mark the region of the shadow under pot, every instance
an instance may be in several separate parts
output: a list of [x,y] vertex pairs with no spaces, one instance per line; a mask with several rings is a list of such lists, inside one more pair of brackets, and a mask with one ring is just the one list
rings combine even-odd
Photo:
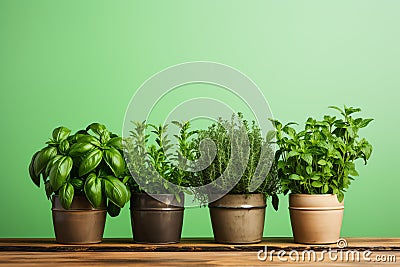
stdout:
[[71,206],[69,210],[64,209],[61,204],[58,196],[53,196],[52,203],[52,213],[55,236],[58,243],[69,244],[93,244],[102,242],[106,218],[106,209],[105,205],[99,209],[94,209],[85,196],[74,196]]
[[228,194],[216,201],[209,204],[210,214],[215,241],[219,243],[238,244],[245,244],[261,242],[263,233],[265,217],[266,201],[263,194]]
[[144,193],[137,194],[132,194],[130,206],[131,214],[131,220],[133,236],[134,241],[138,243],[165,244],[180,242],[183,222],[184,208],[184,194],[180,194],[180,201],[172,194],[157,194],[153,195],[155,198]]
[[335,243],[339,240],[344,208],[344,202],[339,202],[336,195],[332,194],[318,194],[314,195],[302,194],[289,194],[289,204],[290,216],[294,240],[297,243],[312,244],[326,244]]

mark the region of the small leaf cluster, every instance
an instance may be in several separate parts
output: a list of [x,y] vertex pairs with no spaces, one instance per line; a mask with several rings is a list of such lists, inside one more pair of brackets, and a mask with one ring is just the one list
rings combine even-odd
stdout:
[[336,110],[340,113],[341,119],[334,116],[325,115],[323,120],[317,120],[311,117],[306,120],[304,130],[298,132],[290,126],[296,123],[289,123],[284,125],[277,120],[271,120],[276,130],[276,142],[279,147],[275,155],[276,159],[279,177],[281,178],[282,189],[285,194],[289,192],[307,194],[336,194],[340,203],[344,197],[344,193],[349,186],[353,177],[358,176],[354,161],[358,159],[363,159],[365,164],[370,157],[372,152],[372,145],[364,138],[360,138],[358,134],[359,130],[367,126],[373,119],[354,118],[353,114],[362,111],[358,108],[348,107],[344,106],[344,109],[333,106],[329,107]]
[[[278,210],[278,199],[277,195],[280,190],[280,186],[279,181],[274,163],[274,152],[270,143],[271,137],[263,138],[259,127],[254,120],[250,123],[244,119],[242,114],[238,113],[237,115],[233,114],[230,120],[224,120],[220,117],[217,122],[210,125],[207,129],[199,130],[196,138],[194,142],[197,149],[197,159],[204,161],[199,164],[208,167],[196,173],[196,186],[200,186],[213,183],[220,188],[216,190],[222,192],[228,188],[232,188],[228,193],[238,194],[262,193],[267,198],[272,195],[274,208]],[[213,154],[212,146],[206,146],[201,150],[201,142],[204,140],[210,140],[215,144],[216,152]],[[221,176],[223,183],[218,185],[214,182]],[[239,178],[236,184],[231,183],[233,177]]]
[[126,165],[122,154],[122,138],[108,131],[104,125],[97,123],[92,123],[85,130],[81,130],[71,136],[71,130],[62,126],[55,129],[52,134],[52,138],[46,142],[47,146],[34,154],[29,167],[30,178],[39,188],[41,177],[43,181],[48,199],[54,194],[58,195],[61,203],[65,209],[69,209],[75,195],[85,195],[94,208],[100,208],[108,200],[107,209],[110,215],[114,216],[118,215],[120,210],[130,198],[130,193],[125,185],[123,180],[125,176]]
[[[189,176],[192,174],[184,169],[187,167],[187,160],[192,159],[194,154],[193,149],[188,141],[194,133],[190,131],[190,122],[180,122],[174,121],[173,123],[180,128],[180,133],[174,136],[178,144],[173,144],[167,133],[168,125],[159,125],[149,124],[145,122],[133,122],[135,126],[130,135],[124,142],[124,150],[127,161],[127,168],[132,176],[128,183],[133,193],[139,193],[146,192],[152,194],[174,193],[180,202],[179,190],[171,188],[170,183],[180,186],[186,187],[190,185],[190,181]],[[139,179],[145,183],[138,184],[135,179]],[[149,137],[154,137],[154,142],[149,141]],[[150,128],[150,133],[145,132]]]

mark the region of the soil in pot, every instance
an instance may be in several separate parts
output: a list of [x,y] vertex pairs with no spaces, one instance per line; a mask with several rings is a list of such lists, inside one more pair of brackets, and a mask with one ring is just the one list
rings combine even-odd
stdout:
[[85,196],[74,196],[70,209],[68,211],[62,207],[58,196],[54,196],[52,200],[52,213],[55,236],[58,243],[69,244],[87,244],[100,243],[103,236],[106,218],[106,208],[94,209]]
[[131,220],[133,236],[135,242],[141,243],[164,244],[180,242],[183,222],[184,208],[183,209],[184,194],[180,195],[180,203],[173,194],[160,194],[156,195],[156,199],[146,194],[132,194],[131,201]]
[[313,195],[303,194],[289,194],[289,206],[292,229],[294,237],[294,241],[298,243],[311,244],[326,244],[335,243],[339,240],[344,208],[344,202],[339,202],[336,195],[330,194]]
[[228,194],[216,201],[209,204],[210,214],[215,241],[219,243],[240,244],[256,243],[262,240],[264,226],[266,202],[263,194]]

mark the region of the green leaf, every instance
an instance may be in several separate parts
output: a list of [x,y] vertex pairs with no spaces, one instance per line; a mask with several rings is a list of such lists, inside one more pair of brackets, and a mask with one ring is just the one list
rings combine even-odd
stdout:
[[300,155],[300,153],[296,151],[293,150],[291,151],[287,154],[287,158],[290,158],[291,157]]
[[335,109],[339,111],[344,117],[345,115],[345,114],[343,110],[338,107],[334,106],[330,106],[327,108]]
[[363,128],[367,126],[368,126],[369,123],[373,121],[373,119],[371,118],[367,119],[363,119],[358,125],[357,124],[358,128]]
[[121,210],[122,209],[113,203],[114,202],[108,201],[107,210],[108,214],[112,217],[115,217],[119,215]]
[[68,177],[72,168],[73,164],[72,158],[68,156],[64,156],[59,160],[51,167],[49,177],[50,175],[50,184],[53,190],[53,191],[57,191],[59,188],[65,184]]
[[75,179],[71,179],[70,182],[74,187],[74,188],[79,190],[83,189],[84,181],[78,178],[73,178]]
[[69,152],[70,155],[75,157],[86,153],[93,149],[95,147],[92,143],[80,142],[72,145]]
[[289,177],[289,179],[294,180],[301,180],[301,177],[299,175],[295,174],[291,174]]
[[311,174],[312,172],[312,165],[311,167],[310,165],[306,167],[306,170],[307,174]]
[[34,164],[33,165],[33,169],[36,176],[39,176],[40,174],[45,168],[47,164],[51,159],[57,155],[57,149],[54,147],[47,147],[43,149],[42,149],[35,158]]
[[34,163],[35,159],[40,152],[40,150],[33,155],[29,165],[29,173],[32,180],[34,184],[38,187],[40,187],[40,175],[36,175],[35,171],[34,170]]
[[314,187],[319,188],[323,186],[324,185],[320,182],[318,181],[314,181],[310,184]]
[[327,163],[324,159],[320,159],[318,162],[319,165],[323,166],[327,164]]
[[125,161],[124,159],[118,150],[113,147],[110,147],[110,148],[104,151],[104,158],[106,162],[116,177],[119,177],[124,173],[125,169]]
[[60,188],[59,193],[60,202],[64,209],[69,209],[73,200],[74,194],[74,188],[70,183],[66,183]]
[[272,130],[269,130],[267,133],[266,138],[266,142],[268,143],[272,141],[275,137],[276,135],[276,131]]
[[95,146],[99,146],[101,145],[100,141],[96,137],[89,135],[79,135],[77,138],[77,142],[80,143],[90,143]]
[[275,194],[273,194],[272,197],[272,204],[275,211],[277,211],[279,206],[279,199],[277,195]]
[[313,159],[311,154],[307,153],[306,154],[302,154],[301,157],[305,162],[307,162],[308,165],[312,165],[312,159]]
[[53,166],[54,165],[61,159],[65,156],[59,155],[57,155],[55,156],[50,160],[49,161],[46,166],[45,171],[43,173],[44,178],[45,178],[49,177],[50,171]]
[[127,188],[120,180],[115,177],[111,176],[107,176],[102,178],[102,180],[104,184],[104,188],[107,198],[116,205],[121,208],[122,208],[129,199],[129,193]]
[[82,176],[92,171],[99,165],[101,161],[103,156],[103,152],[99,149],[95,148],[87,154],[84,157],[80,165],[79,170],[79,176],[83,177]]
[[51,195],[52,195],[53,191],[50,184],[50,181],[46,181],[45,184],[45,190],[47,198],[48,199],[50,199]]
[[63,127],[59,127],[55,129],[54,128],[52,135],[53,139],[57,142],[61,142],[63,140],[67,139],[71,132],[72,131],[67,128]]
[[92,174],[89,174],[86,180],[84,187],[84,191],[87,198],[91,204],[94,208],[99,208],[103,201],[102,179],[98,178],[94,173],[90,173]]
[[105,131],[107,131],[106,127],[102,124],[98,123],[93,123],[89,125],[86,129],[86,131],[92,130],[95,133],[99,136]]
[[328,184],[324,184],[322,191],[323,194],[326,194],[328,192],[329,188]]
[[61,154],[66,155],[68,152],[70,148],[70,146],[68,140],[62,140],[59,145],[59,150]]
[[107,145],[111,146],[118,150],[123,150],[122,142],[122,138],[120,137],[115,137],[113,138],[112,138],[108,141]]
[[319,180],[321,177],[318,175],[314,175],[310,178],[313,180]]
[[337,194],[338,201],[341,202],[343,201],[344,197],[344,196],[343,192],[339,191]]

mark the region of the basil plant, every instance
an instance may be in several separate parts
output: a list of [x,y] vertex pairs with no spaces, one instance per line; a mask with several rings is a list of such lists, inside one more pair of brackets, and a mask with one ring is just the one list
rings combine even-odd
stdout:
[[95,209],[105,205],[108,198],[107,208],[108,212],[111,216],[115,216],[119,214],[121,208],[127,203],[130,198],[130,192],[125,185],[126,164],[122,154],[122,138],[108,131],[104,125],[97,123],[92,123],[85,130],[81,130],[72,135],[70,130],[64,127],[55,128],[52,134],[52,138],[46,142],[47,146],[34,154],[29,167],[30,176],[35,185],[40,186],[42,178],[45,188],[46,194],[49,199],[53,194],[58,195],[61,203],[65,209],[69,209],[75,195],[85,195],[88,200]]
[[339,111],[341,118],[334,116],[324,116],[323,120],[317,120],[311,117],[306,121],[304,129],[298,132],[290,126],[296,123],[289,123],[284,125],[277,120],[271,120],[276,130],[276,142],[279,148],[276,153],[276,158],[279,176],[281,180],[282,188],[285,194],[290,191],[296,194],[336,194],[340,203],[344,197],[344,193],[349,186],[354,177],[359,175],[356,169],[355,160],[362,159],[366,165],[372,153],[372,146],[366,139],[359,136],[359,130],[366,127],[373,119],[356,118],[352,115],[362,110],[358,108],[346,107],[343,109],[337,107],[331,106],[335,110]]

